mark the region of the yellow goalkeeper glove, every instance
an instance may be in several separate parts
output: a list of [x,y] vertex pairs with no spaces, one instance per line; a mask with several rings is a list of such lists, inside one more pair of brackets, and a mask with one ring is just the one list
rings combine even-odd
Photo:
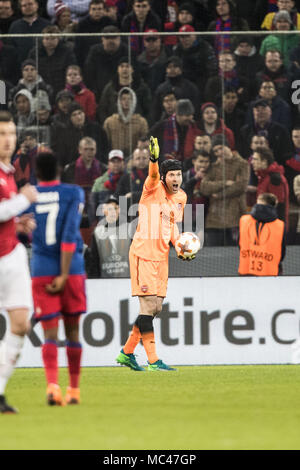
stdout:
[[151,136],[150,139],[150,143],[149,147],[150,153],[150,160],[155,163],[158,160],[159,156],[159,147],[157,138],[155,138]]

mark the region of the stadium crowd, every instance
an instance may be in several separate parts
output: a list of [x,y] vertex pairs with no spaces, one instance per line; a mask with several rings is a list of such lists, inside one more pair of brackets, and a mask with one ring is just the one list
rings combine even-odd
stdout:
[[[0,77],[5,86],[5,98],[1,99],[1,108],[12,112],[17,127],[18,147],[12,160],[18,189],[28,182],[36,184],[35,159],[40,145],[49,147],[57,154],[62,170],[62,181],[80,185],[84,190],[86,199],[81,228],[87,251],[87,260],[106,255],[105,275],[128,275],[126,268],[110,270],[111,251],[104,255],[96,234],[106,225],[130,222],[119,206],[119,196],[124,196],[133,204],[138,202],[146,176],[149,157],[149,135],[157,136],[161,151],[160,160],[176,158],[183,162],[183,187],[191,205],[204,204],[205,216],[205,241],[208,246],[237,245],[239,219],[254,206],[259,195],[266,192],[275,194],[278,201],[278,215],[285,223],[288,244],[298,244],[300,240],[300,110],[297,90],[300,68],[300,0],[217,0],[0,0]],[[250,35],[249,31],[274,31],[273,35]],[[92,263],[91,272],[98,276],[101,269]],[[192,213],[192,228],[196,230],[195,212]],[[140,33],[145,35],[123,36],[119,33]],[[46,33],[37,39],[30,35]],[[216,33],[198,36],[197,32]],[[244,34],[227,34],[238,30]],[[125,242],[122,250],[129,250]]]

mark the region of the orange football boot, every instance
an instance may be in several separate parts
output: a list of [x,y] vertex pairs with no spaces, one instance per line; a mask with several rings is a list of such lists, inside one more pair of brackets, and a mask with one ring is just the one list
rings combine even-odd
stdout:
[[62,396],[61,390],[58,384],[49,383],[47,387],[47,403],[52,406],[55,405],[59,406],[63,406],[66,404],[65,403]]
[[67,391],[66,393],[65,400],[66,404],[79,404],[80,402],[80,389],[78,388],[67,387]]

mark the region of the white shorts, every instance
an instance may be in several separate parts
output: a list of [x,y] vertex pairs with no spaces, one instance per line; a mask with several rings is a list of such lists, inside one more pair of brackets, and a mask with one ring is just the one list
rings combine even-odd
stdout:
[[29,270],[27,253],[25,247],[19,242],[12,252],[0,258],[0,309],[11,310],[19,308],[25,308],[32,309],[32,295],[30,271]]

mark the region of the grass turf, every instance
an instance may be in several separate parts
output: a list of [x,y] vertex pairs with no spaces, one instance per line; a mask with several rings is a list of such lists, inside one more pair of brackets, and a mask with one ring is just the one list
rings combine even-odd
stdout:
[[[250,449],[300,449],[300,383],[299,366],[229,366],[179,367],[178,372],[134,372],[125,367],[103,368],[86,368],[82,370],[81,391],[82,402],[79,406],[51,407],[45,405],[45,382],[43,369],[17,369],[7,388],[8,401],[20,410],[19,415],[0,415],[0,449],[60,449],[133,450],[144,449],[153,450]],[[62,388],[67,386],[67,371],[63,368],[60,373]]]

